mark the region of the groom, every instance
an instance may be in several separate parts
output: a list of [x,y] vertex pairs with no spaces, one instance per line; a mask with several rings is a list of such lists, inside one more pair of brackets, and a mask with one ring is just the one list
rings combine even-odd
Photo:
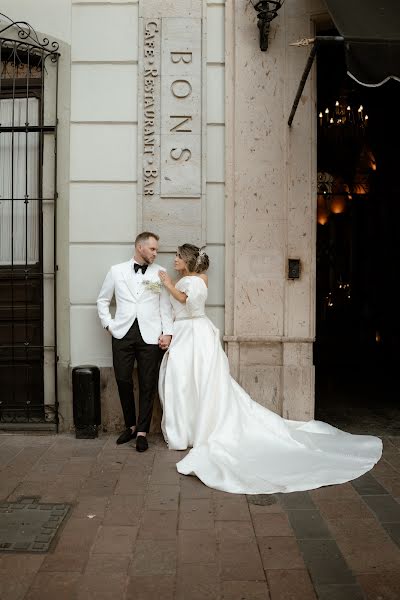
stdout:
[[[157,385],[160,356],[160,349],[167,349],[171,340],[173,322],[172,309],[168,293],[159,280],[158,272],[162,267],[154,263],[158,250],[159,235],[149,232],[142,232],[136,237],[134,256],[130,261],[112,266],[107,274],[97,299],[98,314],[103,326],[112,336],[113,365],[126,428],[117,439],[117,444],[122,444],[136,438],[136,451],[145,452],[148,447],[146,435],[149,430],[152,415],[153,401]],[[135,407],[132,376],[135,359],[137,364],[139,387],[139,412],[137,421]],[[113,295],[115,295],[116,305],[115,318],[111,316],[109,308]]]

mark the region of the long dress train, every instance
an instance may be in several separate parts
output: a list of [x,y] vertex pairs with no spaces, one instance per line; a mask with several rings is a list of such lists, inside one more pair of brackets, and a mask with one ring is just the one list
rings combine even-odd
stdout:
[[220,341],[219,332],[205,314],[205,304],[208,290],[204,281],[198,276],[185,276],[175,286],[188,295],[185,305],[172,298],[175,313],[174,332],[171,345],[161,364],[159,382],[159,394],[163,410],[162,431],[168,448],[178,450],[192,448],[177,465],[177,470],[184,475],[195,475],[209,487],[232,493],[252,494],[301,491],[350,481],[369,471],[382,456],[382,441],[376,436],[350,434],[317,420],[303,422],[284,419],[253,400],[230,375],[228,361]]

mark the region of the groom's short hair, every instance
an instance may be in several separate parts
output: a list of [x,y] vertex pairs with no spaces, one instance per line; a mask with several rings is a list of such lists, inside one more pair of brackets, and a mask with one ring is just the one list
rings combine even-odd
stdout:
[[137,235],[137,236],[135,240],[135,247],[152,237],[158,241],[159,241],[159,237],[157,234],[147,231],[146,231]]

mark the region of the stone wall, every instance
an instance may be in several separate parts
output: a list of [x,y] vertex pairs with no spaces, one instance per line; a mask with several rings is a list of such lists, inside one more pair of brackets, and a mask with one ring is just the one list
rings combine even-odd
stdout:
[[[288,418],[310,419],[314,412],[314,369],[312,359],[312,344],[314,337],[315,257],[315,211],[316,153],[315,114],[315,82],[312,73],[307,83],[291,129],[287,125],[289,114],[310,49],[290,46],[291,42],[313,35],[312,13],[321,9],[320,4],[302,0],[284,4],[271,26],[268,51],[260,52],[255,10],[247,0],[232,0],[226,3],[226,132],[226,189],[227,195],[226,218],[226,302],[225,339],[233,374],[252,397],[262,404]],[[295,280],[288,280],[288,258],[300,259],[301,277]]]

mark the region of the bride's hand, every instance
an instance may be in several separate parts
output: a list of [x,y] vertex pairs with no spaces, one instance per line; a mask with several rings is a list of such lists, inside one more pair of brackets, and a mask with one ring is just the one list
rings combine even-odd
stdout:
[[166,271],[162,271],[160,270],[158,274],[161,281],[164,285],[166,287],[173,285],[172,279]]

